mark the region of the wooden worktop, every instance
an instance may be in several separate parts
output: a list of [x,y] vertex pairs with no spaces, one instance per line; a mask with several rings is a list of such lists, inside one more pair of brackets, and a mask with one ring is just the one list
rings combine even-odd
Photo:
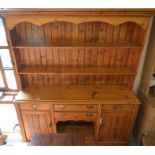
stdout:
[[137,97],[136,97],[132,91],[126,88],[118,86],[113,87],[111,86],[86,86],[58,86],[44,87],[40,87],[30,86],[32,87],[27,87],[27,88],[19,92],[15,99],[15,101],[94,101],[98,102],[103,101],[126,101],[138,101]]

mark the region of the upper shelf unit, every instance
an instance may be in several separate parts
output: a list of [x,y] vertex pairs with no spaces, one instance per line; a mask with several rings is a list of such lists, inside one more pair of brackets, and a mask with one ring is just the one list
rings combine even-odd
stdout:
[[128,88],[132,88],[137,71],[137,69],[139,62],[146,32],[146,29],[144,29],[135,22],[125,22],[116,26],[114,26],[105,22],[94,21],[75,24],[66,21],[53,21],[39,26],[26,22],[22,22],[15,25],[13,29],[10,30],[11,39],[17,66],[18,72],[21,81],[22,89],[31,85],[42,85],[46,86],[53,85],[116,85],[127,86]]

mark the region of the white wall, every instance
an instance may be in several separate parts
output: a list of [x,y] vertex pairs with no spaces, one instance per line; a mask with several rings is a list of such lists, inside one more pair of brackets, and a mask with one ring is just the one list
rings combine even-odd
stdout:
[[140,62],[138,68],[137,76],[136,76],[134,85],[133,90],[137,95],[138,88],[140,83],[142,72],[145,59],[145,56],[147,51],[147,47],[148,43],[151,30],[151,27],[153,18],[151,18],[149,25],[149,27],[147,33],[145,42],[143,50],[141,56]]
[[13,104],[0,104],[0,127],[3,133],[4,132],[12,132],[13,130],[13,128],[15,124],[19,124],[15,108]]

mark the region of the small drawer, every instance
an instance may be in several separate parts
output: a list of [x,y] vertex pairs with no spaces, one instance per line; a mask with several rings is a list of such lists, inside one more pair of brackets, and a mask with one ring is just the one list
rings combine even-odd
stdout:
[[98,113],[80,113],[66,112],[54,112],[54,115],[55,119],[59,119],[62,120],[60,119],[64,120],[62,119],[76,120],[83,120],[96,119],[98,115],[96,114]]
[[125,111],[132,111],[133,109],[133,105],[126,105],[120,104],[116,104],[114,105],[102,105],[102,111],[105,112],[112,112]]
[[65,105],[67,104],[58,104],[60,105],[55,104],[54,107],[54,111],[73,111],[78,112],[76,111],[83,112],[88,112],[86,111],[91,112],[98,112],[98,105],[92,105],[94,104],[89,105],[89,104],[84,105],[70,104]]
[[20,104],[19,105],[21,110],[49,110],[50,108],[50,104],[38,103],[22,103]]

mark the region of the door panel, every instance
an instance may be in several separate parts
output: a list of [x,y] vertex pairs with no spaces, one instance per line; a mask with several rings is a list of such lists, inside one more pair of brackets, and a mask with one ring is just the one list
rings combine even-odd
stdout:
[[33,134],[36,133],[52,133],[52,123],[50,113],[49,111],[21,111],[24,124],[27,140],[31,140]]
[[127,112],[129,113],[123,112],[112,112],[114,113],[109,112],[107,113],[102,113],[102,122],[103,124],[101,128],[100,126],[99,141],[111,142],[110,141],[114,142],[114,141],[118,142],[122,141],[126,141],[128,137],[129,129],[131,121],[131,116],[132,112]]

